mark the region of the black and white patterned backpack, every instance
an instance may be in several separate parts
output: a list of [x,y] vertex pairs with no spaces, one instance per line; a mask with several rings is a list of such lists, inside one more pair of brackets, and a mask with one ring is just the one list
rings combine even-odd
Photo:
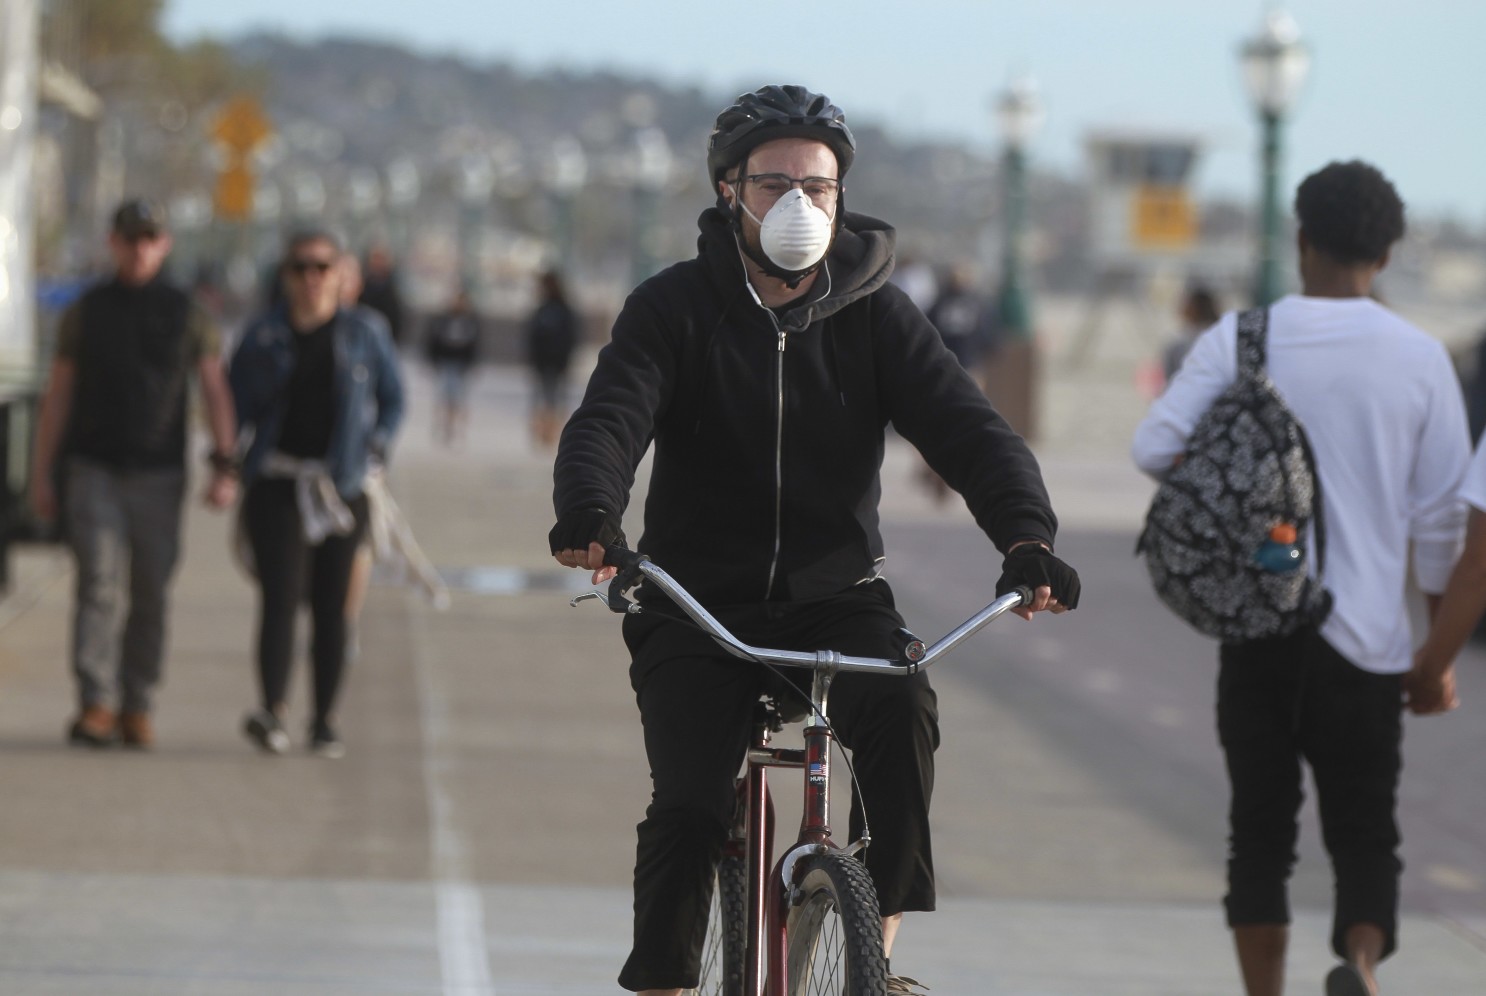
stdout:
[[[1237,341],[1238,377],[1194,426],[1182,460],[1164,477],[1152,501],[1136,551],[1143,555],[1157,594],[1170,609],[1200,632],[1228,643],[1287,635],[1306,625],[1319,625],[1330,611],[1332,598],[1319,577],[1324,566],[1325,529],[1319,478],[1304,430],[1275,388],[1265,369],[1268,312],[1260,307],[1239,313]],[[1276,574],[1257,563],[1256,554],[1277,524],[1294,526],[1300,555],[1298,569]],[[1305,541],[1314,522],[1317,572],[1310,572]]]

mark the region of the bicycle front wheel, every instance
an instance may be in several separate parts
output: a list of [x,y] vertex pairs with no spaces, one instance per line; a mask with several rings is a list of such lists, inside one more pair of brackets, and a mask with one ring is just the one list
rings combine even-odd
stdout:
[[833,850],[801,859],[799,899],[790,910],[786,929],[788,996],[882,996],[886,991],[886,964],[882,948],[882,928],[875,888],[864,864],[843,852]]
[[700,981],[695,993],[699,996],[744,996],[746,943],[747,868],[743,856],[725,856],[719,862],[704,945]]

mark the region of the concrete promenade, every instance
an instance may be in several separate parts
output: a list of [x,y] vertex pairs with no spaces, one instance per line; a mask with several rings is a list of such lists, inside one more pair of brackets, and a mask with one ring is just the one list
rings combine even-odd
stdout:
[[[551,519],[549,458],[528,448],[523,417],[525,386],[515,370],[488,370],[477,383],[472,442],[452,451],[431,442],[428,376],[413,369],[411,418],[395,454],[393,488],[427,552],[456,585],[446,612],[384,576],[371,592],[340,712],[348,757],[328,762],[302,752],[307,679],[296,673],[291,756],[262,757],[239,734],[241,716],[256,700],[251,662],[254,593],[227,556],[228,520],[193,504],[175,597],[167,682],[158,699],[158,748],[146,754],[68,749],[62,736],[73,702],[65,651],[71,571],[60,551],[22,549],[16,591],[0,605],[0,996],[330,994],[608,995],[627,948],[632,834],[649,789],[617,619],[595,605],[567,606],[584,579],[554,567],[544,547]],[[1082,767],[1046,748],[1025,715],[947,668],[939,686],[947,739],[938,794],[942,910],[907,921],[893,964],[932,985],[934,996],[1229,996],[1240,991],[1219,906],[1221,839],[1198,845],[1153,820]],[[1112,443],[1133,420],[1128,382],[1060,380],[1055,396],[1116,399],[1087,437],[1056,421],[1043,460],[1066,530],[1132,531],[1150,491]],[[1388,994],[1470,996],[1486,993],[1486,920],[1408,909],[1404,950],[1383,973]],[[908,485],[915,455],[895,444],[886,471],[885,521],[891,529],[956,522]],[[1323,901],[1299,908],[1291,951],[1292,993],[1321,993],[1329,925]],[[1006,789],[987,789],[982,776],[993,766],[1011,774]],[[1203,802],[1203,828],[1219,828],[1222,815]]]

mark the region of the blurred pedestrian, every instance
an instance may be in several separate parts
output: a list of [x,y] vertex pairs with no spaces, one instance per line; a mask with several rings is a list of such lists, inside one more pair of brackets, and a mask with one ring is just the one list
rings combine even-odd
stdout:
[[1486,329],[1478,335],[1473,351],[1473,360],[1462,383],[1462,389],[1465,395],[1472,439],[1479,440],[1486,429]]
[[405,328],[405,310],[400,284],[400,277],[395,267],[392,254],[386,246],[376,245],[368,251],[362,274],[362,287],[359,294],[359,303],[380,313],[387,323],[394,346],[402,345]]
[[[1470,456],[1464,409],[1450,358],[1438,341],[1369,298],[1369,290],[1404,231],[1404,207],[1393,185],[1375,167],[1356,161],[1331,164],[1304,180],[1295,199],[1301,291],[1270,306],[1265,370],[1310,438],[1322,504],[1313,549],[1324,542],[1324,582],[1335,600],[1330,615],[1287,636],[1220,645],[1216,714],[1231,787],[1227,914],[1248,996],[1277,996],[1283,990],[1289,919],[1288,882],[1293,869],[1305,762],[1316,785],[1323,840],[1332,861],[1336,898],[1330,946],[1342,960],[1326,980],[1329,996],[1366,996],[1376,992],[1375,969],[1396,948],[1400,838],[1396,815],[1401,756],[1401,704],[1412,653],[1405,593],[1411,549],[1414,574],[1434,615],[1459,542],[1461,518],[1456,495]],[[1196,341],[1175,378],[1138,428],[1132,451],[1139,468],[1158,477],[1177,462],[1198,419],[1237,378],[1237,322],[1231,313]]]
[[312,618],[313,710],[308,742],[315,754],[339,758],[345,749],[334,725],[334,709],[345,663],[347,597],[354,561],[369,521],[363,483],[371,463],[382,461],[403,414],[403,387],[386,325],[360,308],[345,309],[340,302],[341,242],[326,230],[306,230],[290,237],[281,264],[287,306],[255,319],[245,330],[228,372],[239,420],[249,444],[241,466],[245,490],[242,518],[260,591],[257,656],[262,702],[244,721],[244,733],[265,752],[284,753],[290,745],[284,726],[297,609],[307,589]]
[[939,285],[940,289],[926,313],[929,320],[961,365],[984,388],[984,364],[992,345],[992,319],[985,295],[975,288],[970,270],[965,265],[956,265],[949,270]]
[[938,287],[937,278],[931,264],[918,258],[910,252],[905,252],[898,261],[889,277],[889,281],[902,290],[921,311],[927,312],[938,296]]
[[[350,309],[360,305],[360,299],[365,286],[363,269],[360,261],[354,253],[344,251],[339,258],[339,287],[338,296],[342,308]],[[283,280],[277,278],[275,282],[282,286]],[[385,316],[381,316],[381,312],[376,312],[385,322]],[[278,303],[283,304],[282,298]]]
[[435,427],[436,437],[445,445],[451,445],[466,431],[468,380],[478,357],[481,335],[481,325],[477,313],[473,310],[467,290],[460,288],[448,309],[434,316],[430,321],[425,341],[425,355],[437,374],[439,398]]
[[[370,586],[375,557],[368,527],[354,557],[347,589],[345,612],[347,629],[346,646],[346,660],[354,660],[359,652],[357,624]],[[341,252],[339,259],[340,282],[339,297],[341,308],[348,309],[364,308],[363,314],[374,321],[385,322],[381,313],[358,304],[364,285],[361,262],[353,252]],[[367,472],[369,476],[382,474],[381,467],[374,462]],[[276,279],[276,283],[283,284],[282,280]]]
[[579,318],[568,301],[562,277],[555,269],[541,273],[539,280],[539,305],[526,323],[526,360],[534,376],[534,394],[531,412],[531,435],[540,448],[549,449],[555,445],[566,415],[568,372],[572,356],[579,339]]
[[[939,289],[926,314],[942,340],[966,371],[984,392],[986,385],[985,363],[992,344],[992,316],[984,295],[975,289],[970,272],[963,264],[951,268],[937,285]],[[918,462],[918,478],[937,504],[947,503],[953,493],[947,484],[920,455]]]
[[228,508],[236,497],[235,431],[231,399],[221,366],[219,333],[204,310],[183,291],[160,278],[160,270],[173,244],[161,208],[147,200],[128,200],[115,211],[108,241],[114,275],[89,289],[60,319],[56,349],[42,402],[31,474],[31,504],[39,519],[52,522],[60,511],[76,568],[71,654],[80,710],[67,731],[72,744],[102,747],[121,739],[125,746],[148,749],[153,743],[153,694],[161,679],[167,634],[168,588],[180,550],[180,525],[186,482],[188,380],[196,374],[213,444],[205,500],[212,508]]
[[1193,284],[1184,293],[1178,312],[1180,326],[1178,332],[1162,349],[1162,366],[1164,383],[1169,384],[1198,336],[1216,324],[1222,315],[1216,296],[1209,288],[1201,284]]

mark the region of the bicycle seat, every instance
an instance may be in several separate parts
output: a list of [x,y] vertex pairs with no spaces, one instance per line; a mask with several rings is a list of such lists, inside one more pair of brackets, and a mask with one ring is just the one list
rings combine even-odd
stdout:
[[763,692],[755,706],[754,717],[755,724],[762,724],[777,733],[786,725],[803,721],[810,714],[810,702],[794,690],[772,690]]

